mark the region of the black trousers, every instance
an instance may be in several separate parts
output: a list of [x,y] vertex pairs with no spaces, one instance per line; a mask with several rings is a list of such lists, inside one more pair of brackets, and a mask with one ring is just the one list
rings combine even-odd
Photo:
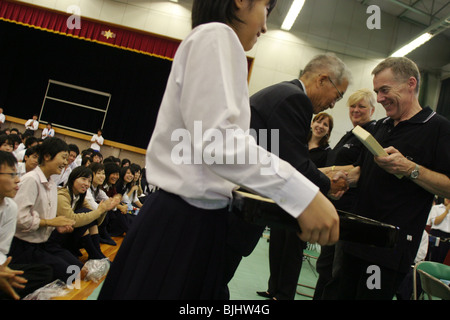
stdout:
[[270,231],[269,257],[270,271],[270,277],[268,283],[268,292],[278,300],[294,300],[299,277],[302,265],[303,257],[303,251],[306,247],[306,243],[300,240],[296,232],[272,227]]
[[73,272],[68,271],[69,266],[78,266],[80,270],[83,266],[83,263],[69,251],[63,248],[58,244],[54,242],[32,243],[14,237],[10,249],[10,254],[12,258],[11,264],[44,264],[50,266],[53,272],[53,280],[59,279],[66,282],[68,278],[72,276]]
[[[336,246],[332,280],[326,284],[322,298],[325,300],[392,300],[398,289],[405,277],[406,273],[393,270],[380,266],[375,266],[375,271],[372,268],[374,264],[342,251],[338,243]],[[378,281],[379,288],[372,285]]]

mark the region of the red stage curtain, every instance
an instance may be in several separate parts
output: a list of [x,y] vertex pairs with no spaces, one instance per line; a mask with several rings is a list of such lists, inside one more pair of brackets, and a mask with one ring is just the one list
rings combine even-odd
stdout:
[[86,40],[97,42],[150,55],[168,59],[173,59],[180,42],[179,40],[171,39],[124,29],[116,26],[109,26],[109,25],[80,18],[80,28],[68,28],[67,22],[71,15],[70,14],[55,12],[24,4],[2,0],[0,0],[0,19],[6,21],[12,22],[31,27]]

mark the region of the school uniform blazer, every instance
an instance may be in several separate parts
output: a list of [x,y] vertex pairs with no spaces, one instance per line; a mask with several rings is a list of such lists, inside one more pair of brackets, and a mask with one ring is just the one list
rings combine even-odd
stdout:
[[[278,154],[280,158],[288,162],[318,187],[326,195],[330,188],[330,182],[327,176],[318,170],[316,166],[310,158],[307,138],[310,130],[313,113],[313,106],[310,100],[305,93],[302,83],[298,79],[287,82],[284,82],[271,86],[260,91],[253,95],[250,100],[251,110],[251,122],[250,127],[255,130],[258,137],[258,144],[262,138],[263,130],[267,128],[267,149],[272,152],[277,152],[272,148],[277,148],[278,143]],[[270,130],[279,130],[279,136],[278,141],[272,141]]]
[[71,202],[71,198],[69,192],[67,188],[60,188],[58,191],[58,197],[57,216],[65,216],[75,221],[75,228],[87,225],[96,219],[99,226],[102,223],[106,215],[106,212],[103,212],[98,209],[93,210],[86,199],[84,200],[83,207],[93,211],[79,213],[75,213],[72,208]]

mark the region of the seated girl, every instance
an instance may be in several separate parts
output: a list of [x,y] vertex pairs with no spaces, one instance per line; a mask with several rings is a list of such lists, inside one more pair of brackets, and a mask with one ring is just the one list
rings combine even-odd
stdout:
[[91,185],[93,174],[90,168],[82,166],[75,168],[69,176],[66,186],[58,190],[58,208],[57,215],[69,218],[75,221],[73,232],[62,239],[62,245],[77,255],[78,248],[84,248],[88,254],[89,259],[100,259],[105,258],[100,248],[98,227],[103,221],[107,212],[113,208],[116,204],[112,199],[107,199],[100,202],[97,206],[93,208],[86,199],[86,195]]

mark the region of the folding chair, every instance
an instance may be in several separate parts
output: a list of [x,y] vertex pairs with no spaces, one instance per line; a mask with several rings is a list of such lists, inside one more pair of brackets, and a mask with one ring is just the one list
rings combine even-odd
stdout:
[[[417,275],[419,275],[422,289],[427,296],[429,300],[433,300],[433,297],[439,298],[445,300],[450,300],[450,266],[440,263],[429,261],[424,261],[417,263],[414,267],[413,284],[414,282],[414,300],[418,300],[417,283]],[[423,294],[419,296],[423,298]]]
[[[315,277],[319,277],[315,269],[315,266],[312,264],[311,259],[317,260],[319,256],[320,252],[320,246],[317,244],[312,244],[308,243],[307,248],[303,250],[303,260],[308,262],[309,265]],[[305,285],[307,284],[298,283],[298,287],[299,286],[315,290],[315,286]],[[297,290],[296,293],[300,295],[308,297],[313,298],[313,296],[309,294],[304,293]]]

